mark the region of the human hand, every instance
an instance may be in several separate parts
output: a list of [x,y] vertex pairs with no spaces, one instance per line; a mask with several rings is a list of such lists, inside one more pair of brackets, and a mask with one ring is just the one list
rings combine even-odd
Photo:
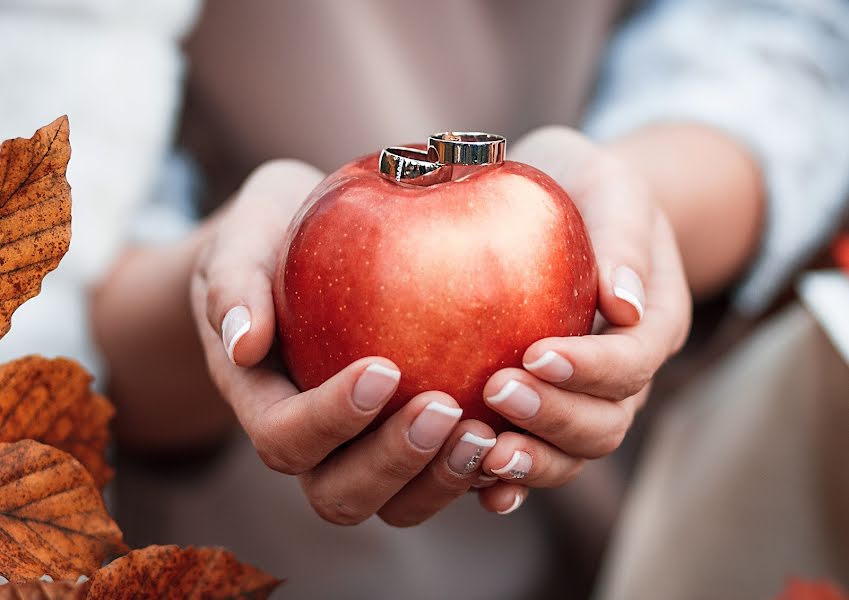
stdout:
[[323,518],[337,524],[356,524],[376,513],[391,524],[403,526],[418,524],[466,492],[476,478],[481,461],[496,441],[492,428],[478,421],[460,421],[462,411],[451,397],[441,392],[422,392],[375,430],[352,442],[373,420],[395,391],[401,375],[396,365],[383,357],[360,358],[318,387],[301,393],[280,371],[265,364],[276,333],[271,284],[279,250],[289,224],[303,200],[323,177],[319,171],[295,161],[274,161],[253,172],[226,210],[211,223],[212,229],[191,279],[191,304],[211,378],[234,411],[263,461],[273,470],[297,476],[314,510]]
[[586,460],[608,455],[620,445],[637,411],[646,400],[652,378],[661,365],[684,344],[691,322],[691,300],[674,234],[663,212],[654,204],[646,185],[629,166],[571,129],[552,127],[533,132],[512,146],[511,158],[536,166],[557,180],[568,192],[582,214],[595,251],[599,271],[599,311],[606,322],[596,334],[581,337],[547,338],[530,345],[523,357],[524,369],[503,369],[492,375],[483,392],[488,405],[531,435],[503,432],[482,466],[490,485],[479,492],[481,504],[490,511],[505,513],[519,508],[530,487],[557,487],[577,476]]

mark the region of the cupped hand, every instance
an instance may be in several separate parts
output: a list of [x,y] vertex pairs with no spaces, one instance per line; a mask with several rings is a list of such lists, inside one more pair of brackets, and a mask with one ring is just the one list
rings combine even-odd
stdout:
[[406,526],[420,523],[463,494],[476,481],[481,461],[495,442],[494,430],[479,421],[460,421],[462,412],[452,397],[440,392],[423,392],[374,431],[360,437],[393,394],[402,375],[394,363],[378,356],[359,359],[318,387],[301,393],[280,371],[265,364],[275,338],[275,317],[271,287],[280,245],[298,207],[323,176],[319,171],[295,161],[277,161],[264,165],[251,175],[235,198],[213,222],[213,231],[192,276],[191,305],[211,377],[234,411],[263,461],[275,471],[298,476],[311,505],[321,517],[336,524],[356,524],[376,513],[393,525]]
[[639,175],[616,157],[572,130],[556,126],[534,131],[513,146],[510,158],[530,164],[552,176],[567,190],[583,216],[596,255],[599,277],[599,310],[604,322],[592,336],[542,339],[529,347],[523,357],[524,369],[503,369],[492,375],[483,392],[487,404],[530,435],[509,432],[501,434],[482,467],[490,483],[480,493],[480,501],[487,510],[503,513],[518,509],[531,487],[553,487],[565,484],[579,473],[586,460],[608,455],[620,445],[637,411],[645,402],[653,376],[663,363],[685,343],[691,320],[691,298],[672,229]]

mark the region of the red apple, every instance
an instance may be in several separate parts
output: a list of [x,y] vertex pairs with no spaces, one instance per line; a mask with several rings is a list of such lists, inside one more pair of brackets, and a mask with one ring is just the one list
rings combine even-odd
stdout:
[[591,331],[597,300],[597,272],[592,248],[580,215],[567,193],[547,175],[525,164],[510,161],[480,168],[462,178],[425,187],[402,185],[379,176],[377,154],[353,161],[326,178],[304,203],[283,245],[273,289],[283,359],[291,378],[302,390],[316,386],[355,360],[367,356],[383,356],[397,363],[402,373],[399,388],[382,413],[379,423],[420,392],[437,389],[452,395],[464,410],[464,418],[480,419],[501,432],[511,426],[485,405],[481,392],[489,376],[503,367],[521,367],[523,352],[534,342],[545,337],[583,335]]

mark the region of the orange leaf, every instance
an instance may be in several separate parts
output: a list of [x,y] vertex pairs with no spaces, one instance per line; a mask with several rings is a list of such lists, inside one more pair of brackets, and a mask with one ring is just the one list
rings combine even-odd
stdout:
[[109,440],[109,422],[115,411],[110,401],[90,390],[92,378],[77,362],[66,358],[48,359],[38,356],[30,356],[0,365],[0,442],[12,442],[24,439],[33,439],[55,447],[71,454],[87,468],[98,486],[102,487],[111,479],[112,471],[105,460],[105,450]]
[[23,583],[46,574],[56,579],[76,580],[79,575],[93,573],[107,556],[125,550],[120,530],[108,515],[99,491],[89,474],[76,459],[58,449],[30,440],[0,445],[0,575],[15,583]]
[[181,548],[174,545],[154,546],[132,551],[96,572],[92,577],[89,598],[109,598],[113,600],[132,599],[215,599],[219,600],[243,598],[261,600],[266,598],[282,582],[253,567],[238,562],[232,553],[220,548]]
[[79,584],[67,581],[52,582],[40,581],[33,581],[25,583],[17,584],[12,583],[0,586],[0,600],[84,600],[87,594],[88,583]]
[[71,200],[70,187],[66,179],[66,168],[70,157],[69,126],[67,117],[63,116],[39,130],[29,139],[19,138],[5,141],[0,147],[0,337],[4,336],[10,328],[12,314],[22,304],[39,293],[43,277],[57,266],[69,247],[71,231]]
[[848,600],[847,595],[840,590],[837,586],[830,582],[826,581],[808,581],[795,578],[789,579],[783,593],[775,600]]

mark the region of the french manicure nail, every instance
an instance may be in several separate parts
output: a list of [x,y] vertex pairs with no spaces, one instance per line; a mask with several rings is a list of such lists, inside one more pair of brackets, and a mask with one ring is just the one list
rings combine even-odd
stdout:
[[411,442],[416,446],[425,450],[430,450],[441,444],[447,437],[462,415],[462,409],[452,407],[433,401],[426,406],[411,424],[408,435]]
[[637,273],[628,267],[622,266],[618,266],[613,272],[612,282],[614,295],[630,304],[637,310],[638,316],[641,320],[644,312],[645,294],[641,280]]
[[451,452],[448,459],[448,465],[451,470],[459,474],[467,474],[473,472],[479,465],[487,453],[496,443],[496,438],[486,438],[478,436],[470,432],[466,432],[459,438]]
[[521,479],[525,478],[531,469],[533,464],[532,458],[528,453],[516,450],[513,454],[507,464],[500,468],[491,470],[493,474],[506,479]]
[[524,368],[541,378],[552,383],[560,383],[565,381],[573,375],[574,371],[573,365],[566,359],[556,352],[549,350],[544,353],[537,359],[530,363],[523,363]]
[[524,496],[520,493],[516,492],[513,503],[508,509],[501,511],[497,511],[497,514],[501,515],[505,515],[515,511],[521,506],[524,500]]
[[222,322],[221,330],[224,347],[230,360],[235,364],[234,355],[234,349],[239,340],[250,330],[251,324],[251,316],[247,307],[239,305],[232,308],[227,312]]
[[352,402],[363,411],[372,411],[386,401],[396,388],[401,376],[400,371],[377,363],[371,363],[361,374],[355,384],[352,393]]
[[501,389],[497,394],[487,397],[486,401],[510,418],[521,419],[527,419],[535,416],[540,407],[540,397],[533,389],[515,380],[509,380]]

